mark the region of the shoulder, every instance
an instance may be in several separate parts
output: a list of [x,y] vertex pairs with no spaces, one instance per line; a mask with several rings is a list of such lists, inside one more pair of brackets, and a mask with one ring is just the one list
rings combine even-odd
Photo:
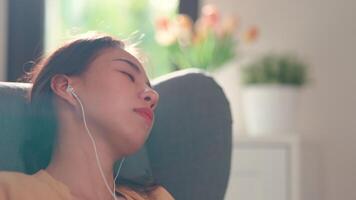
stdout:
[[7,172],[4,171],[0,172],[0,199],[18,199],[25,198],[30,199],[32,198],[28,198],[28,194],[33,193],[38,194],[41,190],[42,187],[43,189],[43,183],[34,177],[35,176],[25,174],[20,172]]
[[28,175],[18,172],[13,172],[1,171],[0,174],[0,199],[14,199],[14,197],[13,197],[16,192],[17,189],[16,188],[20,186],[20,188],[22,188],[21,185],[22,185],[26,182],[27,182],[32,178]]
[[127,186],[122,185],[117,188],[118,192],[124,196],[127,199],[132,200],[130,199],[147,200],[174,200],[173,196],[163,187],[158,185],[148,192],[139,192],[134,190],[134,189]]
[[173,196],[162,186],[158,186],[153,190],[149,193],[149,194],[150,199],[155,199],[153,200],[158,199],[156,200],[160,199],[169,200],[174,200]]
[[0,171],[0,186],[10,185],[15,184],[21,184],[25,182],[31,181],[35,181],[35,179],[30,175],[25,174],[20,172]]

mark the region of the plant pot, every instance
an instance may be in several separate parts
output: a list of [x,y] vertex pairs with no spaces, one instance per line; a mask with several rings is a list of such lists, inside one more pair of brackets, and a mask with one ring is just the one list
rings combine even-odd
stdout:
[[299,97],[299,87],[293,86],[273,84],[267,84],[263,85],[245,86],[242,90],[242,101],[247,133],[251,135],[281,134],[296,133],[296,126]]

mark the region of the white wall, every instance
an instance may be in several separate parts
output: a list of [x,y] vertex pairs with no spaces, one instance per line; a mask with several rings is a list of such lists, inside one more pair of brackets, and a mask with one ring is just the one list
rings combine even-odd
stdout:
[[4,81],[6,77],[6,67],[5,69],[6,61],[6,42],[7,34],[6,36],[7,30],[7,0],[0,0],[0,81]]
[[[301,102],[299,130],[302,138],[302,182],[301,187],[303,200],[337,200],[356,199],[356,97],[356,11],[356,1],[350,0],[271,0],[267,1],[261,0],[204,0],[203,2],[216,4],[223,12],[239,14],[242,25],[255,24],[261,28],[261,37],[257,44],[244,50],[251,54],[269,49],[284,50],[294,50],[305,58],[310,64],[312,68],[311,74],[313,81],[303,92]],[[235,122],[238,130],[243,131],[243,118],[241,114],[238,82],[231,82],[235,85],[228,87],[235,88],[236,93],[231,95],[233,104]]]

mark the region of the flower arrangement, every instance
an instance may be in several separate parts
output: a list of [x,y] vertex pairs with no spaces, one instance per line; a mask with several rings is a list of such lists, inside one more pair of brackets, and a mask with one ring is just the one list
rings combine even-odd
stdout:
[[270,53],[264,55],[243,67],[241,75],[243,84],[247,85],[264,84],[280,84],[297,86],[301,86],[306,83],[307,75],[307,65],[300,60],[296,55],[288,54],[276,54]]
[[[169,60],[173,66],[175,70],[185,68],[194,67],[208,70],[212,70],[219,67],[236,56],[235,50],[238,44],[235,32],[239,25],[236,17],[228,16],[221,18],[219,10],[214,5],[205,5],[202,9],[201,15],[195,23],[192,20],[188,15],[180,14],[172,18],[164,17],[159,17],[156,22],[156,33],[155,37],[158,44],[166,48],[168,51]],[[255,27],[251,27],[244,33],[243,37],[244,41],[249,43],[255,41],[258,35],[258,29]]]

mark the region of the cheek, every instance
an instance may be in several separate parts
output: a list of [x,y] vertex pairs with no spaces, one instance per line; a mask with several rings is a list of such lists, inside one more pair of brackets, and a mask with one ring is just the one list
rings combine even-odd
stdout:
[[125,146],[125,151],[132,152],[138,150],[144,143],[149,135],[150,127],[147,127],[143,118],[133,111],[135,105],[133,102],[132,94],[125,93],[118,91],[114,93],[108,91],[102,92],[101,95],[91,95],[90,99],[88,103],[89,109],[88,115],[90,115],[91,121],[97,128],[99,130],[103,131],[107,141],[114,144],[114,146]]
[[128,97],[127,85],[123,81],[119,82],[118,78],[113,74],[108,74],[105,78],[101,78],[97,80],[90,82],[87,88],[86,94],[87,92],[89,97],[88,101],[96,112],[96,114],[106,115],[109,117],[113,117],[120,111],[124,109],[129,107],[128,102],[129,102]]
[[141,116],[135,113],[133,110],[137,105],[137,95],[135,95],[135,89],[131,83],[125,79],[120,79],[116,73],[114,76],[109,75],[106,79],[102,79],[90,82],[86,87],[85,96],[88,117],[90,117],[92,125],[96,126],[98,130],[101,130],[109,143],[114,143],[113,146],[124,147],[124,150],[130,152],[137,150],[144,144],[148,136],[150,129],[145,123]]
[[107,92],[97,96],[92,97],[92,99],[90,103],[91,108],[92,107],[90,115],[94,119],[96,123],[99,123],[99,125],[112,126],[117,126],[119,125],[121,121],[126,121],[126,116],[130,109],[130,105],[127,105],[127,101],[121,96],[117,94],[118,95],[107,95]]
[[124,91],[122,91],[121,87],[115,86],[110,79],[113,79],[109,76],[108,79],[93,80],[86,83],[82,93],[81,97],[83,97],[83,102],[85,109],[86,114],[91,121],[92,124],[96,126],[100,126],[99,129],[104,127],[100,127],[109,123],[113,123],[120,117],[120,113],[124,113],[129,107],[127,104],[127,100],[124,95]]

